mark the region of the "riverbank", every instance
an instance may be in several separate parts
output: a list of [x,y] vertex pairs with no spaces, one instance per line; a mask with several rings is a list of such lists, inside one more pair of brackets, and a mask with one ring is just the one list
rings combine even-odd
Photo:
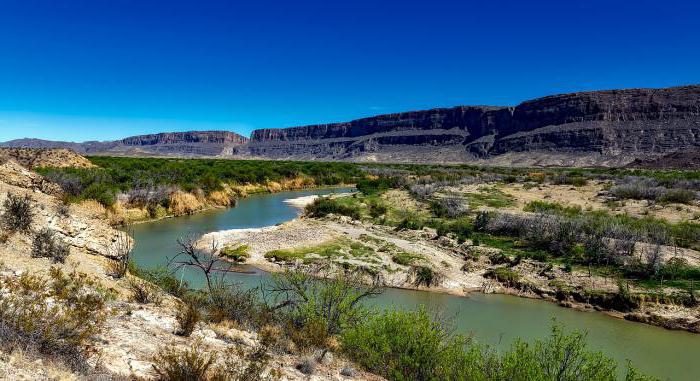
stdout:
[[[330,186],[318,186],[293,182],[278,183],[274,182],[263,185],[257,184],[249,184],[237,186],[227,186],[221,191],[213,193],[208,197],[196,192],[186,192],[178,191],[169,197],[171,206],[167,208],[157,205],[130,205],[126,196],[118,197],[113,207],[106,207],[92,200],[88,200],[80,202],[81,208],[92,211],[95,216],[102,216],[110,225],[114,227],[155,222],[165,219],[225,209],[234,208],[239,200],[253,195],[270,194],[290,191],[313,190],[342,189],[355,186],[351,184],[342,184]],[[300,204],[302,208],[306,203]]]
[[477,244],[469,240],[459,244],[456,240],[446,237],[438,237],[433,229],[399,231],[390,227],[352,220],[343,216],[331,216],[323,219],[300,218],[277,226],[252,229],[236,229],[205,234],[200,241],[201,247],[210,247],[212,240],[220,246],[247,245],[250,258],[245,263],[269,272],[280,272],[290,265],[302,265],[322,261],[328,261],[339,267],[355,266],[365,268],[370,275],[380,275],[388,287],[466,296],[472,292],[497,293],[545,300],[563,307],[586,311],[597,311],[616,318],[696,333],[700,333],[700,311],[696,308],[685,307],[652,295],[634,296],[642,291],[631,288],[630,293],[639,301],[636,307],[624,307],[624,301],[620,300],[619,285],[607,278],[575,269],[569,272],[562,266],[549,266],[531,259],[520,259],[518,263],[506,263],[499,249]]

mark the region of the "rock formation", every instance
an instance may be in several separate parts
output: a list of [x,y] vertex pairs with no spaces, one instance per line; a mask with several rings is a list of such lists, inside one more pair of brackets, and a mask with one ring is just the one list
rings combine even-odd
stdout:
[[456,163],[470,162],[503,165],[554,165],[583,166],[594,165],[617,166],[627,165],[638,159],[648,160],[700,148],[700,85],[658,89],[638,89],[595,91],[549,96],[524,102],[514,107],[484,106],[463,106],[381,115],[347,122],[253,131],[250,140],[234,133],[223,131],[168,133],[133,137],[113,142],[68,143],[23,139],[0,144],[6,146],[71,148],[80,153],[114,155],[147,156],[151,155],[278,159]]
[[342,123],[254,131],[246,148],[251,156],[270,158],[332,159],[365,161],[370,160],[398,162],[485,162],[508,164],[520,162],[545,165],[622,165],[642,157],[657,156],[700,147],[700,85],[663,89],[639,89],[587,92],[550,96],[524,102],[515,107],[468,106],[384,115]]

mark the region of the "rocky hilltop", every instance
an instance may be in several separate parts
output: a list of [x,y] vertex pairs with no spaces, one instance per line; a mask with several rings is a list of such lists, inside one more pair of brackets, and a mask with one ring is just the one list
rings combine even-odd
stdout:
[[60,148],[55,149],[45,148],[34,149],[30,148],[0,148],[0,160],[12,159],[27,168],[46,167],[52,167],[63,168],[67,167],[84,168],[89,168],[96,167],[90,161],[79,155],[70,149]]
[[45,148],[50,147],[70,148],[79,153],[134,156],[185,156],[276,159],[459,163],[467,162],[499,165],[622,166],[700,149],[700,84],[673,88],[593,91],[549,96],[527,101],[513,107],[493,106],[462,106],[382,115],[345,122],[276,129],[255,130],[249,139],[228,131],[215,131],[168,133],[131,137],[119,141],[75,143],[24,139],[4,143],[0,146]]

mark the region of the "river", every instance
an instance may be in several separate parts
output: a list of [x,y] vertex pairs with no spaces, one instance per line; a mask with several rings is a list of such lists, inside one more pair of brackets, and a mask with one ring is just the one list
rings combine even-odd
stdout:
[[[696,380],[700,378],[700,335],[677,331],[671,331],[660,328],[613,318],[600,313],[578,311],[559,307],[552,303],[504,295],[487,295],[478,293],[465,297],[408,290],[388,289],[385,293],[370,302],[382,308],[415,308],[423,304],[433,311],[439,311],[451,320],[457,332],[471,335],[480,342],[503,348],[507,347],[518,337],[528,341],[548,335],[553,317],[568,329],[577,329],[587,331],[589,347],[599,350],[616,359],[622,368],[628,358],[639,369],[648,374],[670,380]],[[263,227],[285,222],[298,216],[299,210],[283,201],[287,199],[314,194],[326,194],[339,191],[326,189],[255,195],[240,200],[236,208],[225,210],[215,210],[188,216],[162,220],[133,226],[135,239],[134,260],[139,266],[149,268],[166,265],[168,258],[178,253],[177,238],[189,234],[198,234],[227,229]],[[258,286],[268,275],[260,270],[251,275],[241,274],[230,274],[231,279],[246,286]],[[190,269],[183,276],[194,286],[202,285],[202,277]]]

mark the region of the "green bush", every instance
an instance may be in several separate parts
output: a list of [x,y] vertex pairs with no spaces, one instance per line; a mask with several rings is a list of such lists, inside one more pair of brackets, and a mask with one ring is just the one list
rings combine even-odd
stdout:
[[277,304],[284,307],[278,310],[284,314],[284,318],[292,328],[303,330],[312,328],[312,332],[324,331],[326,335],[335,335],[363,321],[368,315],[368,309],[360,302],[382,292],[381,286],[376,280],[371,284],[367,284],[363,274],[359,270],[353,272],[349,271],[331,275],[326,273],[327,269],[319,267],[315,269],[289,269],[282,273],[273,275],[271,283],[265,287],[275,299]]
[[374,201],[369,203],[369,213],[371,217],[376,218],[386,214],[388,211],[388,207],[380,202],[378,201]]
[[458,242],[462,243],[467,239],[471,237],[474,230],[474,224],[469,220],[464,218],[439,224],[437,228],[437,232],[438,236],[445,236],[450,233],[454,234],[457,238]]
[[574,216],[581,214],[581,210],[580,206],[569,207],[558,203],[536,200],[528,203],[523,209],[524,211],[540,213],[559,214],[561,215]]
[[313,217],[324,217],[330,214],[344,215],[356,220],[361,218],[359,207],[342,204],[337,200],[326,197],[319,197],[311,204],[306,206],[305,211],[306,215]]
[[422,230],[425,226],[425,222],[418,217],[414,215],[409,215],[402,219],[399,223],[396,228],[398,230]]
[[114,190],[107,185],[102,183],[93,183],[86,188],[82,193],[81,198],[84,199],[90,199],[94,200],[107,207],[114,205],[116,201]]
[[380,177],[376,179],[363,179],[356,182],[356,187],[359,191],[365,195],[374,195],[383,193],[390,189],[399,187],[400,182],[400,178],[396,177]]
[[516,271],[510,268],[506,267],[499,267],[488,271],[484,276],[486,277],[495,279],[501,283],[505,284],[510,287],[514,287],[518,285],[522,276]]
[[443,275],[434,270],[430,267],[426,266],[415,266],[412,268],[412,272],[414,279],[413,283],[415,287],[419,287],[422,285],[429,287],[433,286],[439,283]]
[[660,196],[658,200],[661,202],[672,203],[676,203],[689,204],[696,199],[696,192],[686,189],[670,189]]
[[[561,327],[554,325],[548,338],[529,343],[517,340],[507,351],[500,353],[484,346],[477,345],[462,336],[451,334],[449,328],[432,320],[424,308],[414,312],[388,311],[373,316],[357,326],[347,330],[341,336],[342,349],[345,354],[365,369],[393,381],[416,380],[438,380],[527,381],[531,380],[558,381],[617,380],[618,374],[616,362],[599,352],[588,350],[586,342],[586,335],[576,331],[566,335]],[[652,380],[629,366],[625,380],[630,381]]]
[[450,336],[445,328],[432,320],[424,308],[414,312],[389,311],[373,316],[355,327],[349,329],[341,335],[342,350],[354,361],[369,371],[391,380],[446,380],[445,368],[451,368],[460,361],[460,357],[463,346],[469,342],[461,336]]

